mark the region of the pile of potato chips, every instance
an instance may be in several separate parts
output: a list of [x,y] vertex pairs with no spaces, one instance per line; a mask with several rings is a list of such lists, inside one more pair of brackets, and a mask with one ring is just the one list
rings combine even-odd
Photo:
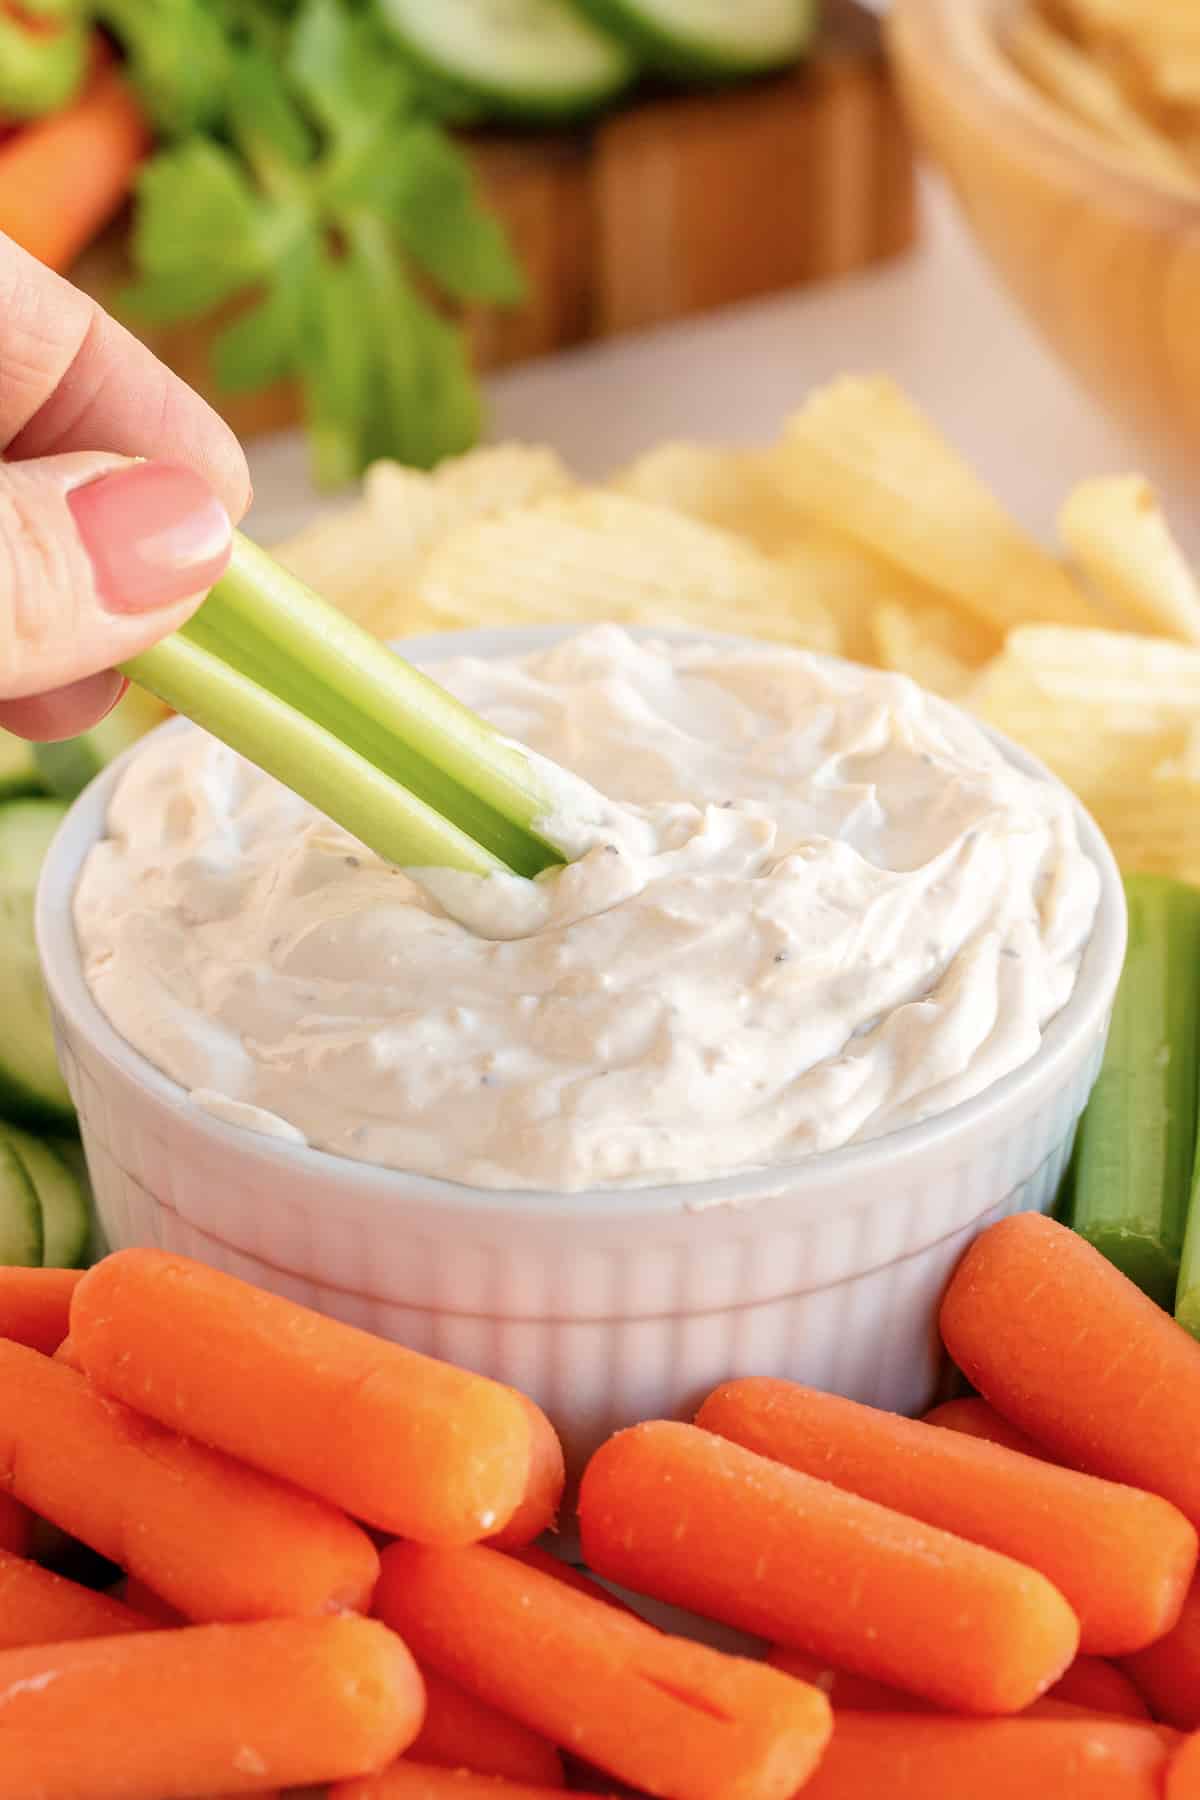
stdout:
[[901,673],[967,707],[1039,756],[1077,791],[1106,831],[1123,867],[1168,872],[1200,883],[1200,589],[1145,482],[1130,476],[1086,482],[1069,495],[1060,513],[1061,558],[1026,536],[933,428],[887,379],[847,377],[814,394],[768,450],[745,450],[676,443],[652,450],[600,487],[580,484],[548,448],[513,445],[481,449],[425,475],[384,462],[370,469],[363,499],[276,550],[282,561],[380,637],[513,623],[610,621],[734,632],[831,652]]
[[1200,198],[1200,4],[1195,0],[1025,0],[1005,26],[1005,42],[1020,72],[1102,145],[1115,161],[1191,198]]

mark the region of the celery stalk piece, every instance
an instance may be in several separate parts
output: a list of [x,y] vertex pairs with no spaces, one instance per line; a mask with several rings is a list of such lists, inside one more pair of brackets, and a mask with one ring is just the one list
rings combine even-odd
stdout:
[[1195,1155],[1200,993],[1200,891],[1158,875],[1129,875],[1125,883],[1129,914],[1129,944],[1101,1073],[1081,1123],[1075,1158],[1073,1227],[1160,1304],[1170,1308],[1176,1293]]
[[478,872],[504,867],[529,877],[565,860],[562,852],[537,832],[538,821],[555,810],[553,797],[530,757],[433,682],[339,613],[237,533],[230,568],[182,632],[126,665],[123,671],[308,799],[386,858],[402,866],[445,866]]

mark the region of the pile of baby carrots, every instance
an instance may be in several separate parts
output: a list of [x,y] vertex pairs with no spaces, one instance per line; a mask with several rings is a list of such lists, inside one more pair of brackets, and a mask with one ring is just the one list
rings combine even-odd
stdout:
[[[546,1416],[516,1391],[363,1333],[184,1258],[146,1249],[116,1253],[88,1272],[0,1270],[0,1800],[192,1800],[328,1783],[331,1800],[538,1800],[578,1772],[670,1800],[913,1800],[1200,1800],[1200,1345],[1078,1236],[1037,1215],[1019,1215],[983,1233],[960,1264],[941,1309],[943,1339],[979,1395],[910,1421],[777,1379],[734,1379],[707,1397],[694,1424],[654,1421],[616,1434],[589,1462],[578,1501],[583,1557],[596,1576],[751,1634],[764,1654],[737,1657],[651,1626],[603,1586],[533,1545],[560,1505],[563,1456]],[[120,1597],[73,1583],[32,1559],[46,1521],[120,1568]]]

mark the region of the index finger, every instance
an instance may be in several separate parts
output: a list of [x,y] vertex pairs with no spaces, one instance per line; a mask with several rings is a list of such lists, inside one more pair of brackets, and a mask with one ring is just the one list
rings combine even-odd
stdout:
[[202,476],[222,501],[235,523],[245,514],[251,495],[246,459],[233,433],[205,402],[97,304],[0,234],[0,449],[9,461],[82,450],[97,450],[156,459],[189,467]]

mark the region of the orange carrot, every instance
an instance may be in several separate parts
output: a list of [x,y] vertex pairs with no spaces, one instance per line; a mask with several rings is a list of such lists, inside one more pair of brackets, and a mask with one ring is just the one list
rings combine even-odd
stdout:
[[1150,1712],[1132,1680],[1114,1665],[1097,1658],[1080,1655],[1057,1684],[1047,1691],[1047,1697],[1071,1702],[1092,1712],[1133,1718],[1144,1721],[1150,1718]]
[[1182,1746],[1168,1764],[1163,1792],[1165,1800],[1200,1800],[1200,1734],[1194,1734],[1186,1739]]
[[584,1474],[579,1505],[583,1556],[593,1570],[617,1583],[819,1657],[832,1665],[916,1692],[954,1711],[1020,1712],[1062,1674],[1078,1648],[1078,1622],[1064,1599],[1043,1576],[1007,1558],[775,1462],[692,1426],[660,1421],[623,1430],[596,1452]]
[[[532,1403],[500,1384],[393,1344],[187,1259],[151,1250],[131,1250],[111,1255],[86,1274],[71,1305],[72,1335],[88,1375],[99,1387],[154,1418],[331,1501],[374,1526],[425,1542],[461,1545],[504,1530],[534,1487],[543,1499],[542,1528],[551,1523],[558,1496],[550,1500],[544,1477],[545,1436],[530,1425]],[[536,1520],[524,1512],[523,1531],[535,1536]]]
[[155,1625],[166,1626],[177,1626],[187,1622],[186,1617],[165,1602],[144,1583],[133,1577],[127,1576],[123,1584],[123,1597],[125,1605],[137,1612]]
[[1155,1644],[1123,1660],[1121,1666],[1144,1698],[1155,1717],[1188,1731],[1200,1729],[1200,1584],[1199,1580],[1191,1589],[1176,1627]]
[[[74,1583],[23,1558],[0,1551],[0,1651],[90,1637],[109,1636],[124,1632],[150,1630],[151,1621],[106,1595]],[[4,1735],[0,1725],[0,1745]]]
[[410,1743],[420,1725],[424,1697],[420,1676],[401,1641],[372,1620],[346,1617],[202,1626],[0,1653],[0,1800],[163,1800],[344,1779],[383,1767]]
[[976,1240],[957,1267],[942,1305],[941,1328],[949,1353],[994,1407],[1062,1459],[1088,1472],[1149,1490],[1173,1502],[1195,1524],[1200,1524],[1200,1345],[1088,1243],[1067,1228],[1036,1213],[1022,1213],[991,1227]]
[[0,1341],[0,1489],[7,1488],[37,1513],[111,1559],[191,1619],[238,1619],[321,1612],[367,1604],[378,1572],[378,1554],[361,1528],[327,1505],[214,1451],[172,1434],[94,1391],[81,1375],[21,1345]]
[[487,1540],[495,1548],[516,1549],[531,1543],[545,1531],[555,1525],[565,1483],[565,1463],[561,1440],[545,1413],[526,1396],[509,1389],[520,1401],[529,1425],[530,1447],[524,1494],[516,1509],[501,1531],[491,1534]]
[[601,1583],[592,1579],[582,1570],[564,1561],[552,1553],[531,1544],[508,1553],[527,1566],[541,1571],[579,1592],[587,1595],[617,1611],[643,1622],[636,1610]]
[[51,1356],[68,1335],[70,1303],[74,1292],[83,1275],[83,1271],[0,1266],[0,1338],[11,1339]]
[[837,1714],[844,1710],[896,1713],[900,1712],[929,1713],[937,1710],[931,1701],[865,1677],[823,1665],[820,1660],[793,1649],[778,1645],[769,1651],[766,1659],[769,1665],[819,1688],[829,1699]]
[[803,1800],[931,1800],[1076,1800],[1158,1800],[1169,1752],[1152,1727],[1107,1720],[969,1720],[846,1712],[837,1715],[832,1742],[817,1772],[803,1792]]
[[1159,1638],[1176,1623],[1197,1565],[1197,1531],[1170,1503],[1149,1494],[1022,1455],[999,1445],[885,1412],[787,1381],[756,1377],[727,1383],[710,1395],[697,1416],[697,1425],[769,1458],[1040,1570],[1056,1586],[1079,1618],[1081,1647],[1090,1654],[1110,1655],[1135,1651]]
[[924,1415],[924,1422],[1000,1445],[1025,1455],[1048,1461],[1057,1461],[1046,1450],[1004,1418],[984,1401],[975,1397],[966,1397],[942,1403]]
[[675,1800],[788,1800],[819,1759],[830,1730],[829,1704],[818,1692],[768,1668],[656,1630],[501,1552],[482,1547],[447,1551],[400,1542],[385,1549],[375,1611],[405,1638],[421,1662],[620,1780]]
[[482,1776],[466,1769],[454,1771],[443,1768],[422,1766],[415,1754],[412,1759],[404,1758],[381,1774],[334,1785],[329,1789],[328,1800],[542,1800],[555,1790],[533,1784],[519,1783]]
[[27,1555],[31,1547],[33,1534],[33,1519],[29,1511],[10,1495],[0,1490],[0,1549],[22,1556]]
[[444,1768],[461,1769],[545,1788],[561,1788],[564,1784],[562,1761],[557,1749],[545,1737],[481,1701],[432,1669],[421,1669],[426,1691],[426,1712],[421,1731],[407,1753],[416,1761]]
[[75,102],[58,112],[24,127],[0,147],[0,230],[52,269],[64,272],[118,210],[130,192],[138,166],[151,144],[148,124],[122,77],[113,68],[102,68]]
[[[1069,1706],[1073,1712],[1150,1721],[1149,1711],[1131,1682],[1114,1666],[1093,1657],[1079,1656],[1059,1681],[1019,1716],[1045,1716],[1047,1707],[1057,1710]],[[815,1658],[778,1646],[768,1653],[768,1664],[816,1686],[827,1695],[835,1711],[906,1712],[928,1713],[935,1710],[930,1702],[896,1688],[820,1664]]]

